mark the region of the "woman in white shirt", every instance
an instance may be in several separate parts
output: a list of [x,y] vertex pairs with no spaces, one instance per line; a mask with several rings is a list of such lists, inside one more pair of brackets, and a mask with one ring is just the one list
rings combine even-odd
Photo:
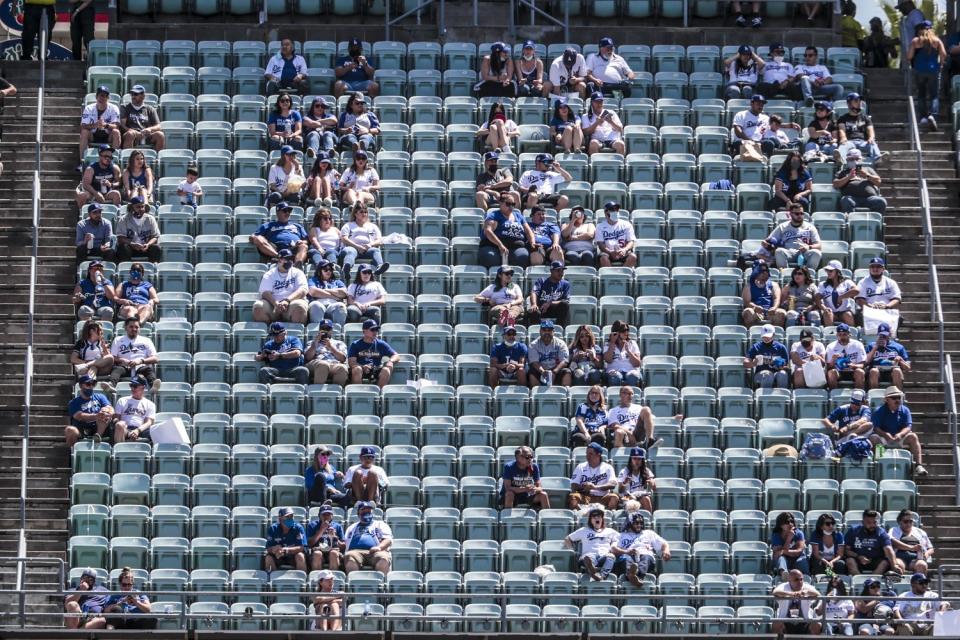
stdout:
[[645,450],[639,447],[633,447],[631,451],[627,464],[620,472],[618,476],[618,488],[628,512],[635,510],[627,506],[631,500],[636,501],[639,508],[653,513],[653,505],[651,496],[656,487],[655,476],[646,463],[646,455]]
[[596,224],[586,219],[584,207],[578,205],[571,209],[568,220],[561,228],[561,240],[566,266],[585,266],[594,267],[595,263],[594,243],[596,231]]
[[376,201],[376,194],[379,189],[380,176],[374,167],[369,166],[367,153],[363,150],[355,152],[352,165],[343,173],[340,179],[341,198],[345,206],[354,206],[357,202],[369,206],[374,205]]
[[586,524],[564,538],[564,546],[568,548],[574,548],[574,543],[580,543],[580,562],[592,580],[604,581],[614,567],[615,556],[612,550],[619,541],[619,532],[607,526],[605,520],[605,511],[602,506],[592,506],[588,513]]
[[[854,636],[853,621],[855,614],[855,607],[851,598],[842,599],[821,601],[816,614],[821,615],[820,609],[824,606],[826,610],[824,615],[826,624],[824,631],[829,635]],[[834,575],[830,580],[825,596],[847,597],[848,593],[844,579],[840,576]]]
[[381,307],[385,306],[387,292],[381,284],[374,279],[374,272],[370,264],[364,264],[359,267],[353,283],[347,289],[347,322],[359,322],[372,317],[379,325],[381,322]]
[[310,245],[308,252],[309,258],[315,267],[323,262],[337,263],[339,250],[341,245],[340,239],[341,233],[333,224],[332,212],[323,206],[315,210],[314,216],[308,232],[308,238]]
[[[474,301],[488,307],[488,324],[515,324],[521,317],[524,309],[523,300],[523,293],[519,286],[512,282],[514,271],[510,266],[502,266],[497,270],[494,283],[488,286],[474,297]],[[508,320],[501,323],[501,319]]]
[[281,148],[281,156],[270,170],[268,177],[268,188],[269,192],[266,203],[267,208],[275,206],[281,202],[285,201],[291,204],[298,205],[301,199],[300,192],[302,187],[306,181],[301,164],[297,158],[295,150],[290,145],[286,145]]
[[638,387],[642,385],[641,356],[639,346],[630,336],[629,326],[624,322],[617,320],[613,324],[611,333],[608,337],[607,346],[604,352],[603,357],[606,367],[607,385],[612,386],[618,386],[625,385]]
[[352,267],[358,258],[370,259],[375,266],[375,270],[378,275],[384,272],[389,268],[389,264],[384,262],[380,248],[383,243],[381,232],[378,226],[369,220],[369,211],[365,205],[358,203],[352,208],[350,221],[342,226],[340,239],[342,247],[341,254],[343,266],[343,280],[349,280]]
[[752,96],[756,85],[765,64],[764,60],[748,45],[741,45],[738,50],[738,54],[727,59],[724,63],[725,67],[728,71],[728,80],[724,95],[725,99],[748,98]]
[[73,366],[78,377],[85,374],[107,377],[113,368],[114,358],[103,336],[103,329],[101,324],[94,320],[87,320],[81,329],[81,338],[76,343],[70,357],[70,361]]
[[337,199],[340,179],[340,174],[333,166],[331,160],[325,152],[319,152],[307,178],[305,191],[307,203],[312,203],[317,207],[332,207]]
[[504,105],[500,102],[495,102],[491,105],[486,122],[477,131],[477,137],[484,141],[486,150],[493,150],[507,153],[511,153],[510,142],[511,138],[518,138],[520,134],[516,123],[507,117]]
[[896,557],[897,570],[903,573],[917,572],[927,574],[929,561],[934,556],[934,548],[927,533],[915,525],[917,515],[910,510],[904,509],[899,512],[897,518],[897,524],[888,531],[891,539]]

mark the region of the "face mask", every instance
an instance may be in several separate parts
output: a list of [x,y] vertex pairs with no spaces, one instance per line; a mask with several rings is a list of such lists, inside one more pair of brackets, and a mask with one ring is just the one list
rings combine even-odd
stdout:
[[359,520],[361,524],[366,525],[370,525],[373,521],[373,516],[372,512],[368,512],[360,516]]
[[294,262],[287,260],[285,260],[281,262],[282,266],[286,269],[290,269],[292,267],[293,263]]
[[846,164],[848,169],[852,169],[856,168],[857,161],[853,160],[848,160]]
[[287,528],[291,528],[295,525],[295,521],[293,518],[289,518],[284,520],[283,521],[283,525],[287,527]]
[[536,55],[532,54],[525,54],[521,57],[526,61],[530,61],[534,59]]
[[782,63],[784,58],[782,55],[777,55],[779,56],[774,56],[773,59],[776,63]]
[[511,340],[504,340],[504,344],[509,347],[513,347],[516,343],[515,339]]
[[93,388],[84,387],[80,387],[80,395],[86,398],[92,397],[93,393]]
[[607,217],[611,222],[615,222],[619,221],[620,217],[620,212],[618,211],[612,211],[607,213]]
[[794,168],[799,168],[801,164],[802,163],[798,160],[795,159],[791,161],[791,167]]
[[813,345],[813,340],[811,339],[805,339],[801,341],[802,346],[806,347],[804,348],[808,348]]
[[601,50],[600,55],[600,57],[604,60],[609,60],[610,58],[610,54],[604,54]]
[[131,280],[138,280],[142,278],[142,272],[138,270],[133,270],[130,272],[130,276]]

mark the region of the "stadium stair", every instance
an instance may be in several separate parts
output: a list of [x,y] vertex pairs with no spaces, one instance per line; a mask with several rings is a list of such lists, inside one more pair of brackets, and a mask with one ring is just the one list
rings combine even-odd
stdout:
[[[937,338],[937,323],[930,321],[927,258],[923,241],[923,223],[919,200],[919,186],[916,174],[916,153],[911,151],[907,105],[899,69],[867,69],[865,73],[870,90],[867,98],[881,148],[892,153],[880,171],[884,181],[880,189],[889,203],[884,219],[889,264],[904,293],[904,326],[902,336],[909,350],[914,370],[907,378],[905,390],[924,449],[924,462],[931,475],[918,479],[919,507],[925,529],[935,542],[939,564],[956,564],[960,557],[960,508],[955,507],[955,474],[944,410]],[[938,132],[921,131],[922,162],[930,198],[932,223],[936,237],[934,252],[940,280],[945,324],[945,350],[956,359],[960,351],[960,294],[951,285],[960,275],[960,233],[957,229],[955,213],[960,205],[959,187],[949,124],[941,124]],[[960,595],[960,576],[955,576],[945,584],[946,595]]]
[[[65,559],[69,477],[69,452],[62,439],[64,409],[71,395],[72,380],[65,362],[72,346],[72,306],[68,300],[76,279],[72,246],[77,213],[73,195],[78,178],[75,172],[78,106],[84,95],[82,63],[58,62],[48,66],[44,113],[41,176],[41,208],[34,343],[35,347],[27,498],[27,553],[29,557]],[[7,365],[7,373],[0,382],[0,558],[17,556],[20,480],[20,455],[23,429],[24,357],[23,339],[26,331],[31,234],[30,229],[33,160],[39,63],[6,64],[3,75],[18,87],[19,95],[7,101],[0,119],[4,132],[0,146],[4,168],[0,183],[0,287],[5,303],[0,311],[0,323],[5,327],[0,356]],[[60,604],[47,597],[27,596],[28,625],[60,623],[44,615],[60,610]],[[27,589],[55,589],[59,578],[54,566],[27,565]],[[14,584],[14,563],[0,559],[0,579],[8,590]],[[2,603],[5,611],[15,610],[8,603]]]

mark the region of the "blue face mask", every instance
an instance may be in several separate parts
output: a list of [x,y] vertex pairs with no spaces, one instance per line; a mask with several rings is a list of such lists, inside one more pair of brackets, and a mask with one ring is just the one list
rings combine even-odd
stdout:
[[80,386],[80,395],[86,398],[92,397],[93,393],[93,387],[88,387]]
[[293,518],[290,518],[283,520],[283,524],[288,528],[293,528],[296,524],[294,519]]
[[372,512],[368,512],[360,516],[359,520],[361,524],[366,525],[370,525],[373,521],[373,516]]
[[130,272],[130,276],[131,280],[138,280],[142,278],[142,272],[138,270],[133,270]]

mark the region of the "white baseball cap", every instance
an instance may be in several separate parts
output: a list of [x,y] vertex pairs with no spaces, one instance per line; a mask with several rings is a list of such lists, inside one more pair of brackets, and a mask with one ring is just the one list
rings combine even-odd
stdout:
[[838,271],[842,270],[842,263],[837,260],[832,260],[828,262],[825,268],[829,270],[833,270]]
[[761,331],[761,337],[773,337],[775,334],[775,329],[773,325],[769,324],[763,324]]

